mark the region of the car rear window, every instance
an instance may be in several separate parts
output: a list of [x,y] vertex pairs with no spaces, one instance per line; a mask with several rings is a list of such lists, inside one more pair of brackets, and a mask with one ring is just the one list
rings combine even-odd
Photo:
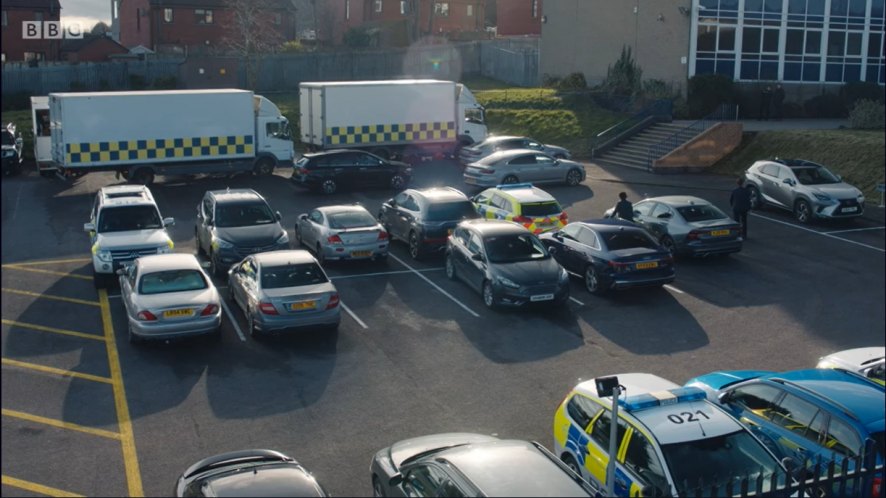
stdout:
[[558,215],[562,212],[561,206],[555,201],[546,201],[548,202],[524,203],[522,205],[521,213],[523,216],[534,217]]
[[536,237],[529,233],[523,234],[513,234],[487,237],[484,242],[488,259],[493,263],[504,263],[542,259],[548,257],[548,254],[544,247]]
[[430,221],[445,221],[467,219],[478,218],[479,215],[473,205],[470,201],[463,201],[429,204],[426,220]]
[[658,247],[656,242],[650,237],[644,233],[635,231],[620,231],[616,232],[602,233],[607,248],[611,251],[636,248],[644,248],[655,249]]
[[727,218],[727,215],[713,205],[693,205],[689,206],[676,207],[677,210],[687,222],[694,222],[721,219]]
[[162,222],[159,214],[155,206],[151,205],[140,205],[136,206],[122,206],[102,209],[100,213],[97,228],[99,233],[113,232],[162,228]]
[[218,204],[216,208],[215,223],[217,227],[232,227],[268,224],[276,222],[276,218],[267,204],[259,201],[246,203],[242,202],[238,203],[230,203]]
[[331,228],[338,229],[344,229],[375,226],[378,222],[368,212],[362,211],[352,211],[348,212],[344,212],[334,213],[329,215],[329,224]]
[[261,270],[261,287],[267,289],[294,287],[324,283],[329,281],[318,264],[314,263],[304,263],[300,264],[275,266],[265,267],[264,265]]
[[150,273],[142,275],[139,284],[139,293],[147,295],[198,290],[205,289],[209,286],[201,271],[190,269],[180,269],[178,270],[169,270]]

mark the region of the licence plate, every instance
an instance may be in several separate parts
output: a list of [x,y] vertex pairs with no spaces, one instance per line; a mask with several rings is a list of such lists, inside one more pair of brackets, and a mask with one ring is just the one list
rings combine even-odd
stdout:
[[164,318],[170,318],[189,317],[193,315],[193,309],[175,309],[173,310],[166,310],[163,314]]
[[648,269],[657,268],[659,264],[656,260],[651,262],[646,262],[636,263],[636,266],[635,264],[636,269]]
[[311,310],[316,308],[316,301],[305,301],[301,302],[291,303],[289,306],[290,311],[296,311]]
[[352,257],[370,257],[371,255],[371,251],[354,251],[350,253]]
[[842,208],[842,212],[849,213],[858,211],[858,207],[856,206],[848,206],[850,207],[846,207]]
[[546,301],[553,300],[554,298],[554,294],[544,294],[540,295],[534,295],[530,297],[531,302]]
[[730,234],[730,230],[712,230],[710,233],[711,236],[727,236]]

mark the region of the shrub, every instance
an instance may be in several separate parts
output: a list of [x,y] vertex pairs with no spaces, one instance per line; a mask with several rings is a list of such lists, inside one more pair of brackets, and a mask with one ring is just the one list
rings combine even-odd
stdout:
[[542,86],[548,88],[558,88],[561,81],[560,77],[555,76],[545,73],[542,77]]
[[561,90],[583,90],[587,88],[587,82],[582,72],[575,72],[568,75],[558,82],[557,88]]
[[675,99],[679,93],[679,92],[674,89],[673,85],[659,79],[649,79],[642,82],[642,96],[649,99]]
[[862,82],[860,81],[847,83],[841,87],[839,95],[843,99],[846,109],[853,109],[856,103],[861,100],[867,100],[884,102],[884,89],[874,82]]
[[721,104],[734,102],[737,95],[732,79],[724,75],[718,74],[693,75],[688,84],[688,106],[690,118],[701,118],[711,113]]
[[886,107],[882,101],[863,99],[857,101],[849,114],[850,127],[854,129],[882,129],[886,128]]
[[281,46],[280,51],[282,53],[297,53],[302,52],[306,50],[305,46],[298,40],[291,40],[286,42]]
[[848,113],[844,101],[839,95],[832,93],[824,93],[805,101],[804,106],[807,116],[817,118],[842,118],[846,117]]
[[618,60],[607,68],[607,75],[602,84],[603,89],[610,93],[618,95],[635,95],[641,90],[642,69],[637,65],[632,56],[631,48],[625,45]]

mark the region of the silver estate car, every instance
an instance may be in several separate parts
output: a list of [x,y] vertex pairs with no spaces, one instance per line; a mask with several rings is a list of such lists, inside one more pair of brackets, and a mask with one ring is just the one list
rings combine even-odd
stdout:
[[298,327],[321,326],[336,329],[340,322],[340,304],[338,291],[312,254],[304,250],[285,250],[260,253],[249,256],[229,270],[229,296],[242,310],[246,318],[250,334],[256,339],[262,334]]
[[461,148],[459,152],[459,160],[464,164],[474,162],[495,152],[499,151],[517,149],[529,149],[547,154],[559,159],[570,159],[571,155],[568,149],[559,146],[548,144],[544,144],[530,137],[510,136],[490,136],[481,142],[473,145]]
[[389,235],[378,221],[362,205],[336,205],[315,208],[308,214],[299,215],[294,231],[297,244],[303,245],[313,251],[321,263],[330,260],[363,259],[384,259],[388,257]]
[[[660,244],[675,254],[681,254],[704,257],[715,254],[726,254],[740,251],[742,247],[741,229],[739,224],[710,202],[694,196],[676,195],[650,198],[645,199],[634,204],[634,222],[646,228]],[[609,208],[603,217],[612,218],[614,208]]]
[[221,316],[220,297],[210,278],[206,275],[196,257],[191,254],[162,254],[142,256],[118,270],[122,298],[128,319],[128,333],[130,342],[137,342],[144,339],[166,339],[205,334],[220,335]]
[[769,205],[792,211],[797,221],[805,224],[816,218],[826,219],[849,218],[859,217],[863,214],[865,198],[859,189],[843,181],[840,176],[833,173],[824,166],[806,160],[777,159],[756,161],[746,172],[747,186],[750,190],[751,204],[754,209],[759,209]]
[[495,152],[475,162],[468,164],[463,173],[463,180],[466,184],[484,187],[492,187],[502,184],[514,184],[522,182],[541,183],[564,183],[570,186],[579,185],[586,177],[585,168],[579,163],[565,159],[558,159],[542,152],[525,149],[514,149]]

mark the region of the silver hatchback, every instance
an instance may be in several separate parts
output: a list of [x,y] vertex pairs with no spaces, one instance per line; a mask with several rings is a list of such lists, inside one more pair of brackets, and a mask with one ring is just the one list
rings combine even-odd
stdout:
[[295,236],[297,243],[306,247],[313,251],[321,263],[330,260],[376,259],[383,260],[387,258],[389,247],[389,234],[377,220],[361,205],[337,205],[314,208],[310,213],[300,215],[295,226]]
[[844,181],[825,167],[810,161],[794,159],[757,160],[746,172],[747,186],[750,190],[751,204],[754,209],[760,209],[766,205],[770,205],[793,212],[797,221],[805,224],[816,218],[826,219],[849,218],[859,217],[863,214],[865,198],[860,190]]
[[477,161],[467,165],[463,174],[463,180],[466,184],[484,187],[492,187],[502,184],[514,184],[523,182],[540,183],[564,183],[570,186],[579,185],[586,177],[586,172],[582,164],[566,159],[559,159],[542,152],[526,149],[514,149],[495,152]]

